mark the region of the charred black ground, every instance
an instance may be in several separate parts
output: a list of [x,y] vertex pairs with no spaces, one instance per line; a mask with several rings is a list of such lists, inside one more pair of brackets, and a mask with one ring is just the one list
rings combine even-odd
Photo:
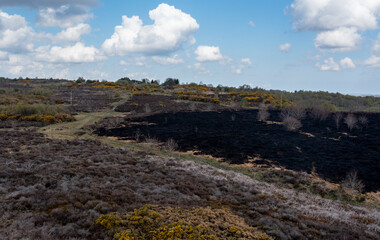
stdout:
[[[344,125],[337,129],[331,115],[326,121],[318,122],[308,118],[302,120],[303,127],[297,132],[287,131],[282,125],[274,123],[270,124],[257,121],[257,110],[247,110],[243,111],[193,112],[164,113],[145,117],[127,119],[122,127],[107,130],[103,128],[97,130],[98,134],[104,136],[115,136],[124,139],[135,139],[136,131],[147,137],[156,138],[162,142],[173,139],[177,142],[181,151],[196,151],[217,157],[234,164],[239,164],[251,161],[254,157],[256,163],[280,166],[293,170],[311,172],[313,165],[319,176],[336,183],[341,182],[351,170],[356,170],[359,177],[365,185],[365,191],[376,191],[380,189],[380,148],[379,144],[380,128],[377,123],[380,119],[380,114],[365,114],[369,122],[367,126],[359,127],[350,131]],[[278,111],[271,111],[271,121],[280,121]]]

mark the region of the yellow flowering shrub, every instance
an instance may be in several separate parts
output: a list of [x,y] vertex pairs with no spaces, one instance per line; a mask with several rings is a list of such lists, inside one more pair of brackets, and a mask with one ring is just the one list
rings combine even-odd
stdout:
[[198,240],[235,239],[247,239],[266,240],[271,239],[268,235],[260,232],[256,229],[245,224],[244,220],[233,214],[228,209],[213,209],[209,208],[189,209],[175,208],[146,205],[141,208],[136,209],[131,213],[124,214],[116,213],[112,213],[100,216],[95,223],[104,227],[108,235],[114,239],[123,240],[138,240],[142,239],[163,240],[175,240],[179,239]]

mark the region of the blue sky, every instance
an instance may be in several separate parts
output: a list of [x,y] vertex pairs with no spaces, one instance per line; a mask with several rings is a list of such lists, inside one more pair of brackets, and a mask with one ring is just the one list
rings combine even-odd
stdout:
[[261,0],[251,1],[197,0],[187,1],[125,0],[121,1],[113,0],[1,0],[0,5],[0,75],[8,77],[36,77],[76,79],[81,76],[85,78],[114,81],[125,76],[135,79],[148,78],[164,80],[168,77],[178,78],[182,83],[191,82],[219,85],[238,86],[245,84],[271,89],[293,90],[319,90],[355,94],[379,94],[380,84],[380,41],[378,21],[380,14],[380,0],[367,1],[355,0]]

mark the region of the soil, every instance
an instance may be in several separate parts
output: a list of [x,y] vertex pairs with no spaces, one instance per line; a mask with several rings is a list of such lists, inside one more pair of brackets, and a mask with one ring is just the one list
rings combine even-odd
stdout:
[[[233,164],[252,162],[256,164],[285,167],[287,169],[310,173],[314,167],[316,173],[321,177],[331,182],[338,183],[342,182],[350,171],[357,171],[359,179],[365,184],[365,191],[380,191],[380,185],[380,129],[379,122],[380,114],[366,114],[368,121],[368,126],[361,126],[349,131],[342,121],[341,126],[338,130],[332,116],[321,122],[308,118],[302,120],[303,127],[295,132],[287,131],[283,125],[270,122],[257,122],[257,110],[246,110],[242,111],[200,112],[182,112],[157,114],[145,117],[127,118],[121,127],[110,129],[100,128],[95,132],[102,136],[115,136],[124,139],[134,139],[137,132],[146,137],[155,138],[163,142],[173,138],[178,144],[180,151],[196,151],[202,154],[211,155]],[[280,122],[278,111],[271,111],[270,121]]]

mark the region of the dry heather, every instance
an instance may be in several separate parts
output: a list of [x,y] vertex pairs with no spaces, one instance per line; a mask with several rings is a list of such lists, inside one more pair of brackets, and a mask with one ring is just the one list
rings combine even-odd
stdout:
[[355,206],[273,186],[247,177],[243,174],[217,169],[213,167],[179,159],[158,157],[105,146],[98,142],[80,140],[66,141],[47,140],[42,134],[11,131],[0,131],[0,239],[104,239],[107,235],[102,235],[95,222],[102,214],[114,212],[127,212],[147,204],[186,208],[212,207],[211,209],[229,208],[235,214],[243,218],[248,226],[255,227],[271,236],[281,239],[380,239],[380,210],[373,208]]

